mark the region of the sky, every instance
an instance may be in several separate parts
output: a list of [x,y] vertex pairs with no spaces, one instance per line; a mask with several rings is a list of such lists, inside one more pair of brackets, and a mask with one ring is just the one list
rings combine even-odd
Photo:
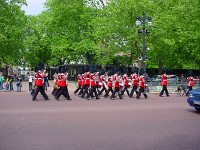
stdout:
[[46,0],[26,0],[27,4],[27,6],[23,6],[22,9],[23,10],[25,10],[27,16],[28,15],[37,15],[41,13],[44,9],[44,4]]

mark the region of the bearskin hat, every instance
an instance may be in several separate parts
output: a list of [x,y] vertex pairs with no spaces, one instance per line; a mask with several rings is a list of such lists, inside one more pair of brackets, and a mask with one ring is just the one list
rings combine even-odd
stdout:
[[190,76],[193,74],[192,70],[189,70],[188,73],[189,77]]
[[111,70],[112,69],[108,70],[108,76],[112,76],[113,75],[113,71]]
[[67,72],[67,68],[68,70],[67,65],[63,65],[61,68],[61,73],[63,73]]
[[123,68],[123,74],[127,74],[128,72],[128,68]]
[[131,72],[133,73],[137,73],[138,72],[138,68],[136,67],[132,67]]
[[89,72],[90,70],[90,66],[89,65],[85,65],[85,72]]
[[89,69],[90,73],[95,73],[97,71],[96,66],[92,65],[90,67],[90,71]]
[[62,73],[62,66],[59,66],[58,69],[58,73]]
[[167,68],[165,67],[163,67],[162,70],[163,73],[166,73],[167,72]]
[[100,72],[100,75],[104,75],[105,74],[105,70],[103,68]]
[[44,63],[40,62],[39,63],[37,67],[37,71],[45,69],[44,68]]
[[144,68],[141,68],[139,72],[139,75],[142,75],[146,73],[146,72]]

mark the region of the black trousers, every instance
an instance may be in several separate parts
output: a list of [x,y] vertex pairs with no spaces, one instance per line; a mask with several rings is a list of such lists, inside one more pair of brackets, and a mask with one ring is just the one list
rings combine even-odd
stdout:
[[140,98],[142,92],[144,96],[146,99],[148,97],[147,94],[143,93],[146,91],[144,91],[144,87],[140,87],[138,92],[136,98]]
[[75,95],[78,91],[80,91],[82,87],[81,85],[80,85],[79,84],[77,88],[74,92]]
[[97,93],[96,86],[91,86],[90,92],[88,93],[87,98],[94,96],[93,95],[94,92],[96,99],[98,99],[98,94]]
[[129,86],[127,85],[125,85],[121,93],[121,95],[124,95],[125,90],[126,91],[128,96],[129,96],[129,91],[128,90]]
[[100,95],[104,92],[102,91],[106,91],[106,87],[104,85],[100,91],[99,91],[98,95]]
[[87,85],[84,85],[81,98],[84,98],[87,93],[88,96],[89,91],[88,93],[89,85],[90,84],[85,84]]
[[118,93],[119,98],[122,99],[121,92],[119,87],[115,87],[115,88],[110,98],[114,98],[116,93]]
[[169,96],[168,89],[167,90],[167,85],[163,85],[162,88],[162,89],[159,95],[162,96],[164,93],[165,92],[167,96]]
[[104,96],[104,98],[105,96],[106,98],[111,91],[111,95],[113,92],[113,88],[111,87],[109,87]]
[[186,93],[186,96],[188,96],[188,92],[192,90],[193,89],[192,86],[188,86],[188,89]]
[[32,100],[34,100],[32,101],[36,100],[36,98],[39,92],[42,94],[45,100],[48,100],[48,98],[47,94],[46,94],[44,89],[43,86],[37,86],[33,94]]
[[138,89],[137,85],[134,85],[132,88],[132,89],[129,96],[132,97],[135,91],[136,95],[138,94],[137,87]]
[[62,94],[65,98],[70,99],[70,98],[67,86],[60,86],[60,89],[56,96],[56,99],[60,99],[59,98]]

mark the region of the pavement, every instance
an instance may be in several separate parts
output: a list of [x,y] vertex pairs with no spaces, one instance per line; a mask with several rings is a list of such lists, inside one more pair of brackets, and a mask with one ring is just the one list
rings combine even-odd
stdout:
[[0,92],[0,150],[181,150],[199,150],[200,136],[200,115],[196,110],[188,105],[185,96],[178,96],[175,94],[171,94],[170,97],[159,97],[158,94],[150,93],[148,99],[144,99],[143,95],[139,100],[133,98],[129,98],[125,95],[123,100],[118,99],[114,100],[102,98],[99,100],[84,100],[72,93],[76,86],[74,83],[69,83],[69,90],[72,100],[68,101],[61,97],[60,101],[56,101],[51,95],[52,85],[51,81],[47,93],[50,97],[50,101],[45,101],[42,96],[38,93],[38,101],[32,101],[28,88],[28,82],[23,82],[22,92]]

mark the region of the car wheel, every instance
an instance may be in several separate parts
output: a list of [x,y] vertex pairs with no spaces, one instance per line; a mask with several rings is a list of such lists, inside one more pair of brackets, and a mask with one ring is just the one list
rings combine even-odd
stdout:
[[195,107],[196,110],[199,111],[200,111],[200,108]]

